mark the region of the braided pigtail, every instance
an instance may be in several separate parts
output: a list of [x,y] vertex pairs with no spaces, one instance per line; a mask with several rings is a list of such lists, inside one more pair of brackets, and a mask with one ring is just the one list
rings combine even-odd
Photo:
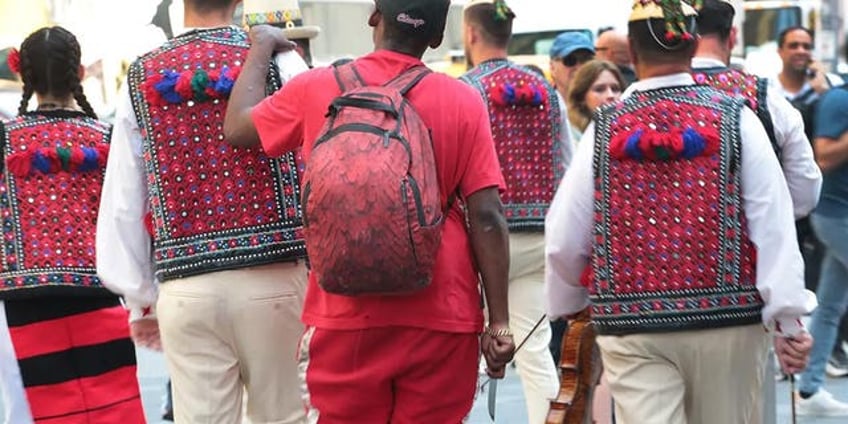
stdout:
[[22,44],[19,51],[20,57],[20,76],[23,83],[23,89],[22,98],[19,105],[18,114],[22,115],[26,113],[28,108],[29,102],[35,91],[32,81],[33,77],[32,62],[29,57],[31,52],[30,39],[26,39]]
[[82,85],[79,82],[73,92],[73,95],[76,102],[89,117],[96,119],[98,118],[95,112],[84,94]]
[[22,45],[20,51],[21,76],[24,83],[24,93],[19,110],[20,113],[24,113],[31,97],[35,93],[42,95],[50,95],[59,99],[74,99],[79,107],[89,116],[96,118],[95,112],[84,94],[80,78],[79,70],[81,62],[81,55],[80,46],[75,36],[67,30],[59,26],[42,28],[29,35]]

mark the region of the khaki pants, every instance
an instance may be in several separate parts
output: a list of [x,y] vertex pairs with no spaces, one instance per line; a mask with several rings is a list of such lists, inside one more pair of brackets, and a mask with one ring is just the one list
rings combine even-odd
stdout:
[[211,273],[167,282],[161,285],[157,311],[166,361],[172,380],[175,422],[181,424],[232,424],[241,422],[243,391],[247,391],[247,416],[253,424],[284,424],[305,422],[305,412],[300,398],[296,359],[297,347],[303,328],[300,317],[307,278],[306,269],[302,261],[298,263],[283,263]]
[[[510,243],[510,263],[508,297],[510,325],[516,344],[521,342],[545,314],[544,305],[544,233],[513,233],[509,235]],[[527,410],[529,424],[544,424],[551,400],[556,397],[559,389],[558,375],[549,347],[551,336],[551,329],[548,319],[544,320],[515,355],[517,370],[522,384]]]
[[605,370],[615,404],[616,423],[622,424],[761,424],[753,421],[760,415],[761,390],[770,338],[760,324],[707,330],[616,336],[598,336],[597,341],[601,350]]

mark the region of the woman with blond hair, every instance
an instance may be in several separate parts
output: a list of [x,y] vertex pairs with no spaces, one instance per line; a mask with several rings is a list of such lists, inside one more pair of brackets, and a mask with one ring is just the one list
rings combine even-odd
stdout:
[[571,82],[567,98],[568,116],[576,140],[579,140],[592,118],[594,111],[602,105],[613,102],[618,100],[625,85],[623,77],[616,65],[611,62],[603,60],[592,60],[582,65],[576,72]]

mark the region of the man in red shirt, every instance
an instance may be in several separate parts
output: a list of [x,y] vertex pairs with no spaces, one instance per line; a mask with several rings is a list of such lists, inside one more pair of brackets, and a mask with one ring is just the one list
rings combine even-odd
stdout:
[[[481,347],[491,377],[500,378],[515,349],[507,313],[508,235],[499,194],[505,187],[493,141],[486,108],[479,95],[466,85],[443,74],[428,74],[406,96],[431,131],[443,206],[447,207],[449,194],[458,192],[467,210],[469,227],[461,209],[454,204],[448,211],[431,285],[413,295],[343,297],[323,291],[311,275],[302,318],[307,328],[301,343],[300,363],[306,388],[305,399],[311,415],[323,423],[416,422],[459,423],[468,413],[473,403],[478,357]],[[226,141],[241,147],[260,143],[271,157],[300,147],[308,164],[313,143],[324,124],[328,106],[341,92],[331,68],[315,69],[295,77],[278,92],[264,100],[263,82],[272,53],[292,47],[279,31],[259,25],[251,30],[252,47],[230,98],[224,128]],[[372,27],[376,51],[352,62],[367,85],[381,85],[412,67],[423,64],[420,59],[427,48],[441,45],[449,4],[449,0],[378,0],[367,24]],[[489,327],[478,340],[483,324],[478,278],[478,272],[487,298]]]

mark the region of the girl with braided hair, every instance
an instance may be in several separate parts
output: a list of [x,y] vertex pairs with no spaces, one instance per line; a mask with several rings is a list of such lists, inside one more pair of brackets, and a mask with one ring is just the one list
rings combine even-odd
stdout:
[[[18,117],[0,124],[0,233],[0,392],[5,411],[4,422],[25,424],[46,422],[111,423],[145,423],[136,376],[136,361],[126,313],[118,298],[101,284],[95,269],[95,228],[111,126],[98,120],[81,87],[80,47],[74,35],[62,27],[44,27],[29,35],[9,59],[12,70],[20,74],[24,86]],[[27,108],[33,95],[38,103],[34,111]]]
[[85,71],[80,62],[81,50],[74,34],[61,27],[55,26],[42,28],[31,34],[21,45],[21,50],[17,52],[20,74],[24,84],[23,94],[19,109],[19,114],[25,114],[31,97],[35,94],[38,101],[38,110],[74,110],[74,100],[78,106],[88,117],[97,118],[83,91],[81,83]]

